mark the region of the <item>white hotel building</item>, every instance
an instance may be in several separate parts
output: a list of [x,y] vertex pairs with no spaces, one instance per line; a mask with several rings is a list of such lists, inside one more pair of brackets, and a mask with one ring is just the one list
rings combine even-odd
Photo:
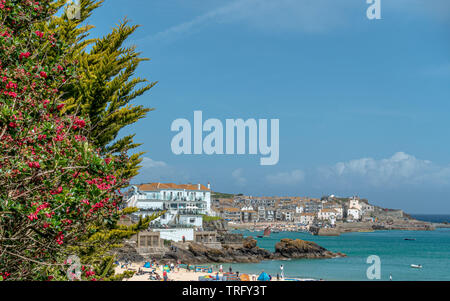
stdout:
[[211,215],[211,191],[210,184],[206,187],[200,184],[187,184],[159,183],[149,183],[140,185],[132,186],[132,192],[127,201],[127,206],[140,208],[137,214],[145,217],[159,211],[166,211],[166,213],[152,223],[159,223],[164,226],[202,227],[202,215]]

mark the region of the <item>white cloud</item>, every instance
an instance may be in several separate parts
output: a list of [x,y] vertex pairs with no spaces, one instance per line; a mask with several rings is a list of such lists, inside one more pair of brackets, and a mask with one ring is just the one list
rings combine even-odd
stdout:
[[244,169],[240,168],[238,169],[237,169],[232,172],[232,176],[236,182],[237,185],[241,186],[245,186],[247,184],[247,180],[243,175],[243,170]]
[[[149,37],[149,39],[156,40],[176,38],[184,35],[200,27],[209,25],[213,23],[233,23],[265,31],[284,31],[314,33],[327,31],[336,27],[347,23],[348,15],[351,8],[359,9],[359,6],[355,6],[353,1],[347,0],[336,1],[334,0],[279,0],[275,1],[259,0],[237,0],[198,16],[193,19],[173,26],[167,29]],[[364,9],[360,14],[365,14]]]
[[156,161],[150,158],[146,157],[144,157],[141,163],[142,167],[143,168],[145,169],[159,167],[167,167],[167,165],[165,162],[161,161]]
[[133,178],[133,183],[138,183],[161,182],[186,182],[190,179],[187,174],[184,170],[177,167],[172,166],[163,161],[154,160],[148,157],[144,157],[141,163],[142,167],[139,171],[139,174]]
[[422,160],[403,152],[398,152],[391,157],[378,160],[371,158],[363,158],[344,162],[340,162],[330,167],[323,167],[318,170],[321,177],[329,180],[333,179],[342,184],[364,184],[377,187],[384,186],[394,186],[406,184],[414,185],[427,184],[446,185],[450,184],[450,166],[439,166],[428,160]]
[[[227,4],[211,10],[192,19],[173,26],[146,38],[152,40],[168,40],[180,37],[206,26],[213,24],[235,24],[263,31],[282,32],[322,33],[348,25],[350,22],[364,18],[369,4],[364,0],[280,0],[273,1],[265,0],[235,0],[227,2]],[[396,17],[400,14],[407,17],[430,17],[434,20],[440,20],[446,22],[450,19],[450,1],[446,0],[391,0],[382,2],[382,16]]]
[[304,181],[305,177],[305,173],[303,171],[299,170],[292,170],[294,171],[286,172],[281,172],[267,175],[266,178],[267,182],[268,182],[273,185],[295,185],[300,183]]

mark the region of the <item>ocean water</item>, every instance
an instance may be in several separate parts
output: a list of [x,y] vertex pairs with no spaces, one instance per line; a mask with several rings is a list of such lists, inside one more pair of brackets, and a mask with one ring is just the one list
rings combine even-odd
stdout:
[[[331,251],[345,253],[349,257],[330,259],[305,259],[282,261],[264,261],[259,263],[245,264],[232,264],[233,270],[242,273],[250,273],[259,274],[262,270],[275,277],[280,271],[280,265],[284,264],[285,277],[322,279],[333,281],[339,280],[346,281],[362,281],[369,280],[366,275],[370,265],[365,262],[370,255],[378,255],[381,260],[381,280],[388,280],[391,274],[393,281],[450,281],[450,229],[439,229],[435,231],[379,231],[368,233],[347,233],[337,237],[326,237],[314,236],[307,233],[289,232],[273,233],[267,238],[256,238],[262,232],[236,231],[247,236],[253,236],[257,239],[259,247],[274,251],[275,244],[282,238],[301,239],[315,242]],[[411,264],[423,265],[422,269],[411,268]],[[416,241],[406,241],[405,238],[414,238]],[[228,269],[229,265],[225,264],[223,269]]]
[[418,220],[423,221],[437,223],[450,223],[450,215],[431,215],[417,214],[413,214],[412,217]]

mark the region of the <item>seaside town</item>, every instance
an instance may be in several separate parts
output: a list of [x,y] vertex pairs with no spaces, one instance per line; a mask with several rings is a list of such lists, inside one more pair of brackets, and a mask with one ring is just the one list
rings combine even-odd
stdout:
[[[159,217],[153,220],[147,231],[141,232],[127,242],[126,246],[118,251],[117,272],[122,272],[129,269],[137,273],[131,280],[145,280],[148,275],[144,272],[147,267],[151,280],[231,280],[235,278],[257,279],[262,275],[240,275],[233,272],[231,266],[226,273],[222,264],[233,263],[258,262],[264,260],[275,260],[310,258],[331,258],[346,257],[341,253],[334,253],[314,243],[301,240],[282,239],[275,246],[275,253],[258,247],[256,238],[269,237],[271,233],[292,232],[304,232],[322,236],[337,236],[345,232],[366,232],[397,229],[408,230],[434,230],[436,225],[415,220],[401,210],[387,209],[372,205],[366,200],[356,196],[343,198],[332,195],[320,198],[298,197],[258,197],[218,193],[213,193],[210,182],[206,185],[198,184],[150,183],[132,186],[126,196],[126,205],[140,209],[132,215],[123,218],[121,223],[128,225],[135,223],[141,218],[157,214]],[[232,230],[248,230],[253,236],[247,236]],[[280,274],[276,278],[282,280],[286,278]]]
[[262,231],[269,227],[272,232],[283,231],[307,231],[321,235],[337,235],[341,232],[346,232],[383,229],[417,229],[432,230],[432,225],[414,220],[401,210],[389,209],[371,205],[367,199],[362,199],[356,196],[344,198],[331,195],[320,198],[298,197],[257,197],[219,193],[213,193],[210,182],[205,186],[201,184],[152,183],[132,186],[126,198],[126,206],[139,208],[134,218],[140,216],[145,217],[164,210],[164,214],[152,223],[152,228],[168,239],[179,241],[181,237],[193,238],[193,232],[186,229],[201,229],[205,216],[226,221],[231,228],[248,229],[252,231]]
[[[448,64],[448,19],[442,12],[450,12],[450,1],[416,1],[406,4],[386,4],[381,15],[381,0],[362,0],[342,5],[335,1],[269,1],[265,0],[199,1],[138,1],[124,6],[121,1],[87,0],[0,0],[0,201],[0,290],[11,282],[33,282],[31,290],[17,290],[17,284],[10,286],[15,297],[20,292],[36,293],[36,282],[84,281],[366,281],[450,281],[450,202],[450,169],[446,154],[445,138],[449,107],[448,72],[442,72]],[[176,283],[148,283],[135,292],[162,292],[177,299]],[[272,285],[233,284],[217,286],[235,289],[228,297],[245,295],[241,291]],[[205,283],[182,283],[184,296],[200,296],[195,286],[207,291]],[[337,291],[354,293],[338,285],[338,290],[329,290],[333,298]],[[129,288],[112,285],[130,298]],[[278,297],[280,290],[270,288],[271,299]]]

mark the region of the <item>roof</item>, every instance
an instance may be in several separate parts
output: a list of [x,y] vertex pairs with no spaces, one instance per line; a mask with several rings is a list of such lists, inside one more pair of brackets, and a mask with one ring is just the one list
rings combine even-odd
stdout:
[[[188,190],[199,190],[198,188],[198,184],[184,184],[164,183],[147,183],[149,184],[145,184],[137,185],[138,189],[142,191],[150,191],[167,189]],[[200,184],[200,190],[205,191],[211,191],[205,186]]]
[[333,209],[322,209],[321,212],[326,212],[337,213],[337,211]]
[[238,208],[228,207],[230,208],[223,208],[223,211],[233,212],[237,212],[241,210]]
[[301,216],[315,216],[315,213],[302,213]]

